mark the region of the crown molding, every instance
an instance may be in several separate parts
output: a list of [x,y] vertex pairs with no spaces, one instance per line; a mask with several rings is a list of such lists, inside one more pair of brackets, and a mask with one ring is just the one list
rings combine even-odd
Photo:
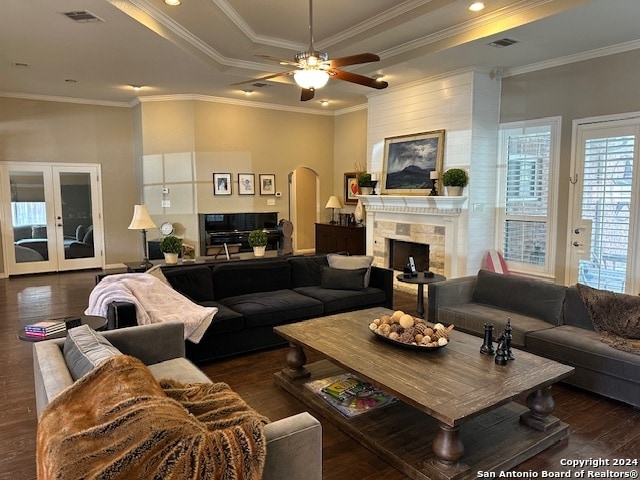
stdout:
[[640,48],[640,39],[632,41],[583,52],[546,61],[536,63],[520,67],[506,69],[503,75],[503,78],[532,72],[583,61],[633,50]]
[[42,101],[56,102],[63,103],[84,104],[88,105],[127,108],[131,106],[128,102],[103,101],[99,100],[57,96],[33,94],[28,94],[12,92],[0,92],[0,97]]
[[265,109],[284,111],[298,113],[311,114],[325,116],[333,116],[335,112],[329,111],[312,109],[300,107],[294,107],[276,104],[255,102],[254,101],[211,96],[196,94],[180,94],[176,95],[163,95],[139,97],[138,99],[140,103],[155,102],[178,101],[202,101],[206,102],[226,104]]
[[351,113],[362,110],[367,110],[368,108],[368,104],[364,103],[366,104],[362,104],[346,108],[339,110],[334,111],[334,116],[338,116]]

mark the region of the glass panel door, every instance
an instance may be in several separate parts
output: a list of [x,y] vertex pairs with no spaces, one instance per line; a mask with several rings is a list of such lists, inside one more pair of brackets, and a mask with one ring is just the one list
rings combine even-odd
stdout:
[[4,223],[8,227],[3,230],[3,243],[6,261],[5,270],[8,275],[47,272],[73,269],[102,267],[102,226],[100,220],[100,193],[98,181],[99,166],[54,166],[42,164],[10,163],[0,165]]
[[53,170],[54,194],[56,198],[56,219],[58,270],[68,270],[82,268],[102,267],[101,255],[102,249],[102,231],[99,206],[100,202],[97,167],[77,166],[67,166],[61,167],[55,166]]
[[575,214],[571,235],[571,269],[574,274],[572,280],[593,287],[623,293],[633,288],[633,269],[629,268],[629,248],[632,243],[633,213],[633,172],[637,152],[638,126],[602,126],[598,128],[592,126],[579,133],[580,149],[577,159],[582,178],[576,178],[574,210]]

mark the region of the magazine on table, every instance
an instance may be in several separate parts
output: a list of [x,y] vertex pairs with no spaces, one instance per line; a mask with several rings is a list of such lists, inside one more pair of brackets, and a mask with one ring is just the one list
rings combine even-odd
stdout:
[[342,374],[305,383],[305,386],[315,393],[346,417],[349,418],[395,403],[397,399],[381,390],[373,385],[351,374]]

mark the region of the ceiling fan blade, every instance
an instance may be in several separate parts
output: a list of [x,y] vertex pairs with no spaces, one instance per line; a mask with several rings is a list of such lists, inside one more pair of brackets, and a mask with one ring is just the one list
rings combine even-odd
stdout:
[[244,84],[259,81],[268,80],[276,77],[283,76],[287,76],[292,74],[296,72],[294,71],[286,71],[288,72],[283,72],[269,75],[261,77],[243,81],[231,84],[231,86],[241,85]]
[[297,62],[281,59],[267,55],[256,55],[256,57],[276,62],[282,65],[284,65],[295,66],[295,67],[299,66]]
[[302,89],[301,92],[301,101],[307,101],[313,99],[315,94],[315,90],[313,89]]
[[361,75],[350,72],[348,72],[341,70],[335,69],[328,72],[334,78],[341,80],[366,86],[377,89],[383,89],[387,87],[388,83],[384,81],[379,81],[375,79]]
[[337,68],[345,66],[378,61],[380,60],[379,56],[371,53],[363,53],[361,54],[355,55],[333,59],[326,62],[330,68]]

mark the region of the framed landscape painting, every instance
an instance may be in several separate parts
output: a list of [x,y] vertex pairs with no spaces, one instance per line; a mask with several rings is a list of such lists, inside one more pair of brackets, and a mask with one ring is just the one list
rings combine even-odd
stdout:
[[444,150],[445,129],[422,133],[393,137],[385,139],[385,145],[383,163],[383,182],[381,188],[381,194],[400,195],[429,195],[432,186],[431,173],[435,171],[440,179],[442,170]]
[[238,176],[238,195],[255,195],[255,174],[249,173],[239,173]]

